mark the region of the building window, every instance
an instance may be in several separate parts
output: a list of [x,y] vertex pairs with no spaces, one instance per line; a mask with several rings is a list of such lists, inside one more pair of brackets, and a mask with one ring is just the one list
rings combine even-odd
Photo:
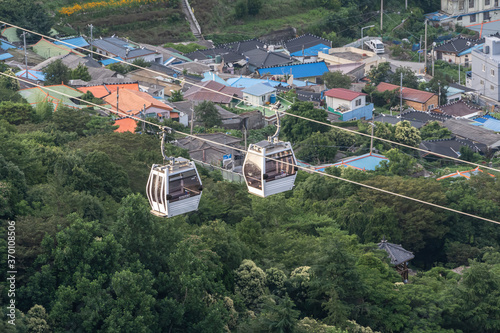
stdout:
[[485,0],[485,6],[491,5],[490,4],[490,0]]
[[355,102],[355,106],[360,106],[361,104],[361,99],[357,99]]
[[473,8],[475,3],[474,4],[474,0],[469,0],[469,8]]
[[461,21],[462,20],[462,16],[459,16],[457,19],[457,21]]
[[474,15],[470,15],[470,23],[472,23],[476,22],[476,14],[472,14]]
[[484,85],[484,81],[482,80],[480,80],[480,84],[483,85]]
[[494,90],[494,86],[492,85],[490,85],[490,89],[493,90]]
[[483,13],[483,20],[489,20],[490,18],[490,12],[487,12]]
[[459,10],[464,10],[465,4],[465,0],[459,0]]
[[496,70],[492,69],[490,71],[491,76],[495,76],[495,71]]
[[432,104],[428,106],[428,110],[430,110],[434,109],[434,104]]
[[482,71],[485,72],[485,64],[483,64],[482,67]]

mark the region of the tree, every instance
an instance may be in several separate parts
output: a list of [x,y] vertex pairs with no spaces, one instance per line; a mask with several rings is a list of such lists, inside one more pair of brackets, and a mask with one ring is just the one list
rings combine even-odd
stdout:
[[[39,3],[29,0],[17,0],[14,4],[11,2],[0,2],[0,18],[3,20],[15,25],[46,35],[48,35],[53,23],[52,19],[47,12],[46,8]],[[31,44],[40,39],[39,35],[27,34],[26,38],[27,42]],[[20,35],[23,31],[19,30],[16,32]]]
[[390,83],[394,84],[399,86],[401,83],[401,73],[403,76],[402,86],[408,88],[417,89],[419,85],[419,83],[414,71],[408,67],[398,67],[394,73],[390,76]]
[[209,128],[222,125],[222,121],[221,117],[214,103],[210,101],[204,101],[195,106],[194,111],[197,120],[202,122],[205,127]]
[[236,271],[235,278],[236,282],[235,291],[240,294],[243,298],[246,304],[251,307],[256,305],[258,301],[259,297],[263,296],[265,292],[266,280],[266,273],[260,268],[251,260],[245,259],[240,266]]
[[328,89],[337,88],[342,88],[349,89],[351,86],[351,79],[348,74],[344,74],[340,71],[336,71],[332,72],[327,72],[323,74],[322,78],[325,84]]
[[421,128],[420,129],[421,140],[433,140],[449,138],[451,137],[451,131],[445,127],[440,126],[440,124],[436,121],[431,121]]
[[0,119],[4,119],[8,121],[8,122],[12,124],[17,125],[24,123],[32,119],[34,115],[34,111],[30,104],[20,103],[14,103],[9,101],[5,101],[0,103]]
[[[318,132],[324,133],[330,129],[325,125],[320,124],[288,115],[282,119],[281,132],[288,141],[295,142],[303,141],[313,133]],[[294,114],[303,117],[326,123],[327,111],[320,109],[315,109],[313,103],[300,101],[295,103],[294,103],[288,111],[288,113]]]
[[237,2],[235,6],[235,17],[238,19],[240,19],[246,16],[248,12],[247,1],[245,0],[241,0]]
[[70,79],[71,75],[71,71],[68,66],[64,65],[64,64],[60,58],[47,66],[43,71],[46,77],[45,81],[45,85],[57,85],[62,83],[67,84]]
[[368,73],[368,77],[373,85],[377,86],[380,82],[386,82],[389,80],[390,76],[390,70],[391,70],[389,62],[383,62],[378,65],[378,66],[374,68]]
[[141,67],[146,68],[151,66],[151,62],[146,61],[144,58],[136,58],[132,63],[134,66],[129,65],[131,71],[132,70],[139,69],[138,67]]
[[420,144],[421,140],[420,134],[417,128],[413,127],[409,121],[402,121],[398,123],[397,122],[395,132],[395,139],[397,142],[405,144],[411,146],[416,147]]
[[0,89],[6,89],[14,91],[18,91],[20,86],[19,87],[19,82],[16,77],[14,71],[13,73],[12,69],[7,69],[4,73],[11,77],[3,76],[3,74],[0,78]]
[[172,90],[171,93],[171,95],[169,99],[170,102],[175,102],[182,101],[184,100],[183,95],[181,90]]
[[51,331],[49,326],[47,322],[48,318],[46,311],[44,307],[40,305],[35,305],[27,312],[27,324],[29,332],[44,333],[48,333]]
[[81,63],[73,70],[72,70],[70,75],[71,79],[80,79],[84,81],[89,81],[92,79],[88,71],[88,68],[82,64]]
[[107,66],[107,68],[113,71],[117,72],[121,74],[126,74],[130,71],[130,67],[129,65],[118,62],[117,63],[113,63]]
[[390,161],[382,161],[376,169],[385,172],[389,172],[390,174],[397,175],[401,176],[406,175],[414,170],[416,163],[416,159],[400,151],[399,149],[394,148],[384,153],[384,154]]

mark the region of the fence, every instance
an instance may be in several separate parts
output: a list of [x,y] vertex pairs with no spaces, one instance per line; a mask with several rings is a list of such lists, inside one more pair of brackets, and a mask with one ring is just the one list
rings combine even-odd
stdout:
[[211,171],[212,171],[216,169],[220,171],[221,171],[223,179],[228,181],[241,183],[245,183],[245,181],[243,175],[235,172],[218,167],[198,160],[194,160],[196,163],[201,165],[205,168]]

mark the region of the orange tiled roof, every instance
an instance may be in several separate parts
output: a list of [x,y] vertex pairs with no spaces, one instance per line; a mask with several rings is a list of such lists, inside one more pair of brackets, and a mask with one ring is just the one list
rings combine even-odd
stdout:
[[139,84],[137,83],[129,83],[125,84],[106,84],[94,86],[76,88],[79,90],[85,93],[90,90],[94,96],[94,97],[99,98],[104,98],[104,97],[109,95],[114,92],[116,92],[119,87],[121,89],[119,90],[126,89],[138,91],[139,91]]
[[[409,88],[403,87],[402,98],[408,100],[420,103],[425,103],[436,94],[430,92]],[[397,90],[399,93],[400,86],[384,82],[381,82],[377,87],[378,92],[383,92],[389,90],[394,91],[392,90]]]
[[123,133],[126,132],[130,132],[135,133],[136,125],[137,127],[137,122],[134,120],[130,118],[122,118],[124,119],[119,119],[115,121],[114,125],[119,127],[113,131],[116,132]]
[[[119,110],[121,114],[125,113],[131,115],[136,115],[140,113],[145,105],[146,109],[150,107],[154,107],[168,111],[172,111],[173,108],[157,100],[147,93],[128,89],[120,89],[119,94]],[[117,93],[113,91],[113,93],[105,97],[104,100],[112,106],[111,111],[116,113]]]

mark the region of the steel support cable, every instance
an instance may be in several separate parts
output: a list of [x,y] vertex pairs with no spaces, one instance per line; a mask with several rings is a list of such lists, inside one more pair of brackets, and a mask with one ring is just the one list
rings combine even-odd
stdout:
[[[276,159],[267,157],[265,158],[267,159],[286,164],[292,167],[296,167],[307,172],[311,172],[335,179],[348,182],[360,186],[370,189],[416,202],[463,215],[485,221],[500,225],[500,221],[497,221],[451,208],[422,200],[372,186],[347,179],[329,174],[321,171],[313,170]],[[181,132],[146,120],[117,111],[117,112],[122,114],[126,117],[155,126],[162,130],[166,128],[174,132],[176,132],[182,135],[220,146],[246,153],[253,153],[253,152],[231,146],[203,138]],[[102,109],[108,111],[104,106],[93,103],[77,98],[71,96],[43,86],[21,79],[23,82],[51,91],[55,92],[63,96],[70,97],[73,99],[81,101],[88,104]],[[1,72],[0,74],[7,77],[14,77]]]
[[[249,102],[241,98],[228,94],[190,82],[186,81],[186,79],[179,79],[164,73],[156,71],[121,60],[115,59],[119,62],[145,70],[155,74],[159,74],[168,78],[187,83],[193,86],[198,87],[211,92],[245,102],[255,106],[258,108],[264,108],[274,112],[276,111],[268,107]],[[476,167],[480,167],[494,171],[500,172],[500,170],[488,166],[484,166],[471,162],[433,152],[420,148],[411,146],[401,143],[378,137],[373,136],[374,139],[392,144],[411,149],[423,152],[446,159],[452,160],[463,163],[472,165]],[[349,132],[354,134],[372,138],[370,134],[363,133],[326,123],[320,121],[278,110],[282,115],[287,115],[333,128]],[[77,46],[59,39],[44,35],[0,20],[0,23],[2,23],[21,30],[38,35],[42,37],[61,42],[67,45],[77,47]],[[113,60],[113,57],[101,54],[90,49],[88,52],[96,54]]]

